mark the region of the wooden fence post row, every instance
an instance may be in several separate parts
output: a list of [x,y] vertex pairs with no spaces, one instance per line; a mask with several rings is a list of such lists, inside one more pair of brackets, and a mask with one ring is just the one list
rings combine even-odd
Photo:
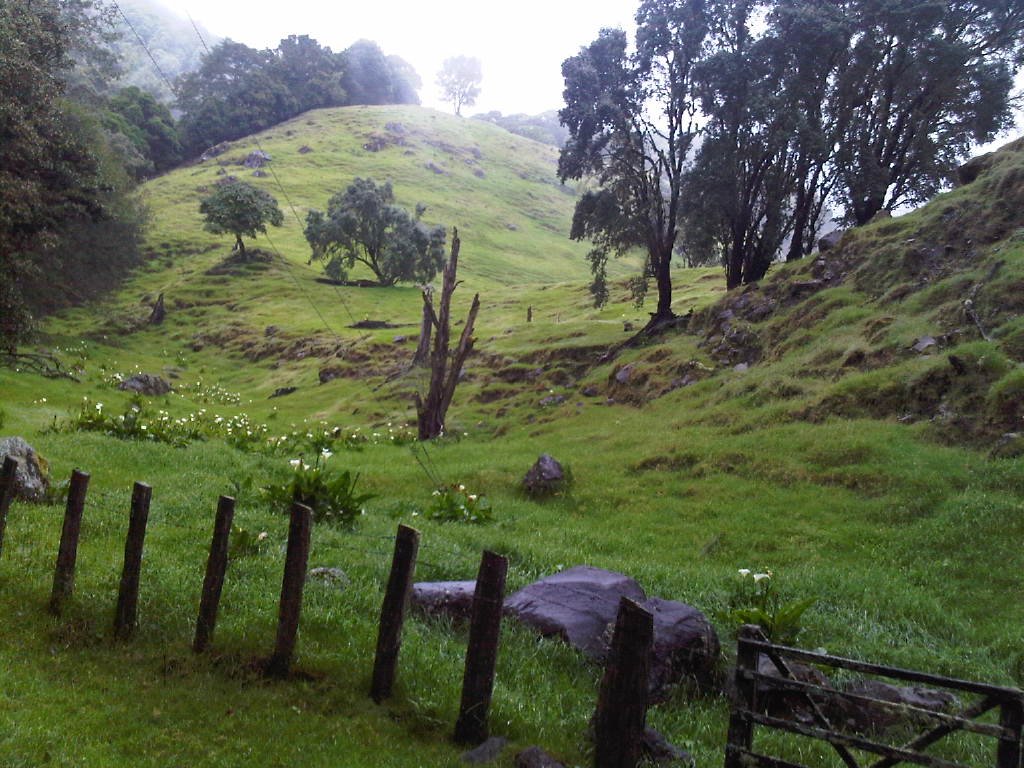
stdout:
[[137,622],[137,607],[144,541],[152,493],[152,487],[136,481],[133,488],[128,532],[126,538],[123,568],[115,614],[114,628],[115,636],[125,640],[134,632]]
[[0,470],[0,555],[2,555],[7,516],[15,490],[15,477],[18,464],[12,456],[6,456],[4,460],[2,470]]
[[411,594],[420,538],[419,531],[404,525],[399,525],[395,545],[391,570],[381,611],[379,631],[371,687],[371,696],[376,703],[380,703],[391,695],[395,679],[401,642],[401,633]]
[[220,600],[228,562],[230,534],[235,508],[235,498],[222,495],[219,499],[202,592],[193,645],[194,653],[203,653],[212,639],[216,624]]
[[56,565],[49,609],[50,613],[59,616],[62,611],[64,602],[73,594],[79,535],[90,475],[77,469],[72,472]]
[[506,558],[486,550],[482,557],[475,588],[459,716],[455,727],[454,738],[457,743],[479,744],[488,738],[488,715],[493,691],[508,562]]
[[312,512],[309,507],[297,502],[292,505],[286,556],[279,608],[279,617],[275,649],[266,666],[267,675],[285,677],[290,671],[295,648],[309,553]]
[[649,663],[653,637],[653,615],[632,600],[623,597],[620,601],[610,652],[601,683],[597,708],[594,719],[595,737],[594,768],[634,768],[639,761],[645,726],[649,680]]

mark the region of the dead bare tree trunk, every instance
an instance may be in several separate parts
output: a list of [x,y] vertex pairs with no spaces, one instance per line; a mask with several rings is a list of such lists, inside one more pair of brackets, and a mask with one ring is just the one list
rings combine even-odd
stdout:
[[432,305],[433,289],[430,285],[423,285],[422,292],[424,304],[419,337],[416,351],[411,365],[416,366],[426,365],[429,359],[434,317]]
[[432,295],[425,291],[423,295],[425,316],[429,315],[431,325],[435,331],[430,361],[431,374],[428,392],[425,400],[417,393],[415,398],[418,420],[418,434],[420,440],[428,440],[440,436],[444,431],[446,414],[451,402],[464,363],[474,345],[473,330],[479,306],[479,294],[475,295],[457,346],[453,353],[450,349],[450,305],[453,292],[457,286],[456,273],[460,244],[457,229],[453,229],[450,257],[444,269],[440,305],[437,312],[434,311]]

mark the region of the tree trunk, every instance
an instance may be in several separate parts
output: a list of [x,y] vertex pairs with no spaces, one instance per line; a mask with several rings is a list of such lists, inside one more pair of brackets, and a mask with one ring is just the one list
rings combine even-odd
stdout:
[[436,329],[430,361],[431,371],[428,393],[425,399],[417,393],[415,398],[418,420],[418,435],[420,440],[428,440],[440,436],[444,431],[446,413],[450,405],[465,360],[472,350],[475,340],[472,335],[479,306],[479,294],[475,295],[455,352],[449,351],[450,329],[450,306],[452,294],[457,286],[456,274],[460,243],[456,229],[454,228],[450,256],[443,272],[443,281],[440,305],[436,316],[428,293],[424,292],[425,314],[429,309],[432,324]]
[[236,250],[243,259],[245,256],[245,248],[241,234],[236,234]]
[[421,327],[417,347],[413,358],[412,365],[417,366],[427,364],[430,353],[430,347],[434,322],[433,301],[433,289],[428,284],[422,287],[423,311],[421,322]]
[[726,284],[727,290],[731,290],[741,285],[742,283],[744,260],[744,255],[742,245],[734,242],[730,249],[726,266]]
[[672,310],[672,288],[671,269],[672,245],[661,248],[659,253],[652,253],[652,264],[658,295],[658,301],[656,310],[652,315],[647,327],[651,328],[665,321],[674,319],[675,315]]

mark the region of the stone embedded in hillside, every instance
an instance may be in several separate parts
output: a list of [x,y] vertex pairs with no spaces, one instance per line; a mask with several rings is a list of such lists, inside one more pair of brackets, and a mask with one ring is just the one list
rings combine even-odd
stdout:
[[30,501],[39,501],[44,498],[50,486],[49,469],[46,460],[38,454],[32,446],[21,437],[15,436],[0,439],[0,466],[5,457],[10,456],[17,462],[14,484],[14,497]]
[[683,764],[691,766],[695,763],[694,758],[686,751],[672,744],[659,732],[651,728],[645,728],[641,743],[641,752],[646,761],[658,764],[665,763],[675,765]]
[[565,768],[564,764],[558,761],[539,747],[537,746],[531,746],[517,753],[514,759],[514,764],[515,768]]
[[257,169],[261,168],[272,160],[271,156],[267,153],[261,150],[255,150],[250,152],[243,162],[244,167]]
[[270,395],[268,399],[276,398],[286,396],[291,394],[297,391],[297,387],[291,386],[286,387],[282,387],[278,388]]
[[221,155],[233,146],[230,142],[225,141],[215,145],[203,152],[200,158],[201,161],[205,161]]
[[148,396],[161,396],[170,393],[172,390],[171,384],[160,376],[144,373],[140,373],[127,378],[118,385],[118,389],[124,391],[129,391]]
[[542,497],[551,495],[565,490],[567,478],[562,465],[550,455],[545,453],[540,456],[524,477],[523,486],[526,493],[532,497]]
[[436,617],[445,617],[460,621],[470,619],[476,582],[470,581],[424,582],[414,584],[411,597],[411,606],[426,615]]
[[341,367],[337,366],[325,366],[320,369],[318,373],[318,377],[321,384],[325,384],[336,379],[344,377],[345,373]]
[[631,364],[627,364],[617,369],[612,374],[615,382],[619,384],[628,384],[636,368]]
[[565,402],[565,396],[560,394],[553,394],[543,398],[539,401],[539,405],[546,407],[559,405]]
[[927,335],[917,339],[911,348],[915,352],[922,353],[938,345],[936,339]]
[[309,146],[305,145],[304,145],[298,149],[298,153],[301,154],[307,154],[313,151]]
[[910,707],[931,712],[948,713],[958,706],[958,700],[951,692],[916,686],[898,686],[875,679],[853,680],[843,687],[844,692],[854,695],[876,700],[881,703],[866,701],[842,699],[837,701],[843,719],[861,731],[868,730],[878,732],[897,725],[918,721],[929,722],[927,715],[913,713],[905,708]]
[[818,241],[818,248],[820,252],[826,252],[832,250],[838,245],[842,238],[844,233],[843,229],[834,229],[821,237]]
[[[758,686],[759,701],[762,709],[772,716],[800,720],[806,720],[811,716],[812,708],[805,693],[773,685],[771,680],[762,679]],[[790,678],[799,682],[815,685],[825,689],[833,689],[831,682],[822,672],[811,666],[787,660],[786,665],[791,673]],[[783,679],[785,677],[768,655],[760,654],[758,661],[757,673],[766,677]]]

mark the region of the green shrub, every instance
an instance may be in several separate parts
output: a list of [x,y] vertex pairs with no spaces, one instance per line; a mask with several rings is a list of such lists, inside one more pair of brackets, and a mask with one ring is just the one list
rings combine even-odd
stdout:
[[433,492],[431,501],[424,514],[428,519],[445,522],[458,522],[480,524],[490,522],[492,518],[492,508],[486,497],[482,495],[469,493],[465,486],[461,484],[451,484],[438,488]]
[[804,613],[816,603],[816,598],[807,598],[794,601],[784,602],[773,587],[774,574],[769,570],[755,574],[749,569],[744,568],[738,570],[738,577],[733,584],[724,610],[717,617],[735,631],[745,624],[753,624],[760,627],[770,641],[782,644],[793,644],[801,630],[801,621]]
[[286,513],[295,501],[311,508],[315,522],[328,522],[352,525],[358,517],[365,513],[363,504],[376,496],[372,494],[360,494],[355,491],[360,476],[349,471],[335,472],[328,470],[327,461],[333,454],[325,448],[310,466],[301,458],[290,460],[291,472],[283,482],[272,484],[264,488],[264,494],[272,506]]

